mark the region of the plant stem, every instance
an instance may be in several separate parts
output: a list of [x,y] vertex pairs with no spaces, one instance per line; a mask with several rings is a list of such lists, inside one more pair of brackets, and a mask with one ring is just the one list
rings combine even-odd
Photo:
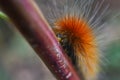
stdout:
[[52,30],[47,22],[44,18],[41,12],[38,8],[34,1],[35,0],[0,0],[0,7],[8,16],[15,25],[17,28],[23,35],[33,48],[36,52],[42,59],[47,66],[55,76],[56,76],[57,80],[80,80],[71,63],[68,59],[68,58],[65,54],[57,40]]

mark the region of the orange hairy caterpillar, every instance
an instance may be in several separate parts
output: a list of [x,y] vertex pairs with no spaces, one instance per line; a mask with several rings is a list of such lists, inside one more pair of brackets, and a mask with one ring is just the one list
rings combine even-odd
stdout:
[[[78,66],[81,67],[81,72],[82,70],[83,75],[92,76],[94,75],[95,77],[97,70],[96,71],[95,66],[98,70],[98,55],[95,53],[98,53],[96,46],[95,39],[91,29],[90,29],[88,24],[83,20],[79,20],[79,19],[75,17],[71,17],[70,16],[66,17],[62,18],[64,19],[59,20],[54,24],[59,27],[55,27],[54,30],[58,38],[60,38],[59,42],[60,42],[67,54],[70,58],[71,59],[73,64]],[[84,67],[85,65],[86,67],[86,68]],[[84,71],[85,69],[85,73]]]
[[72,63],[78,71],[78,74],[79,72],[81,77],[82,75],[83,80],[96,80],[99,72],[100,67],[100,49],[101,45],[100,45],[98,40],[101,35],[105,22],[102,20],[104,19],[106,15],[106,11],[108,8],[108,6],[104,7],[104,0],[99,1],[97,0],[51,0],[53,4],[49,6],[49,10],[50,12],[48,18],[47,16],[48,21],[52,27],[56,35],[59,40],[59,42],[62,46],[65,51],[69,57]]

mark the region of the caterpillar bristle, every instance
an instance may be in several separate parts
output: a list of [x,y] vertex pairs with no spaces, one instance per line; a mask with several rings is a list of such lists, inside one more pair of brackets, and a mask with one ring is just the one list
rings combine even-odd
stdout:
[[108,6],[104,7],[104,0],[99,1],[97,0],[58,0],[52,0],[53,6],[53,7],[48,9],[51,13],[50,15],[49,13],[49,18],[47,18],[54,31],[56,35],[59,39],[59,42],[63,48],[66,52],[68,56],[69,56],[72,63],[83,78],[83,80],[96,80],[99,72],[100,66],[100,50],[101,50],[99,46],[100,46],[98,39],[99,35],[101,35],[101,30],[103,29],[103,25],[106,23],[102,21],[106,15],[106,12],[108,8]]

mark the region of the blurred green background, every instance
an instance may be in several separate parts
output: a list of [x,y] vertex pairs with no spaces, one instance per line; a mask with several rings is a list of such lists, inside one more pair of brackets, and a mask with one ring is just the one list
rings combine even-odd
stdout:
[[[14,26],[14,25],[2,19],[0,19],[0,80],[56,80],[50,72],[46,67],[39,57],[37,56],[33,50],[22,36],[17,30]],[[108,21],[109,26],[105,31],[107,36],[108,36],[106,41],[104,41],[108,44],[105,48],[104,52],[105,60],[103,60],[103,63],[101,73],[99,80],[120,80],[120,15],[118,15],[120,12],[120,0],[108,0],[111,5],[111,7],[110,8],[112,13],[108,16],[110,17],[116,15],[118,16]],[[36,0],[36,1],[41,8],[41,9],[46,7],[45,3],[47,2],[44,0]],[[47,0],[49,1],[51,0]]]

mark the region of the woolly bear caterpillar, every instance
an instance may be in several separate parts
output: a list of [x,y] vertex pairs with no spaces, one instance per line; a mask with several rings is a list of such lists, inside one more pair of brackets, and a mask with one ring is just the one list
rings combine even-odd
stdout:
[[106,5],[104,4],[104,0],[99,1],[97,0],[50,0],[50,2],[54,5],[49,5],[48,8],[48,16],[46,17],[48,21],[52,27],[56,35],[59,40],[59,42],[62,46],[65,51],[69,57],[72,63],[80,75],[83,79],[84,80],[96,80],[97,78],[98,73],[99,73],[101,57],[101,50],[103,46],[99,43],[102,36],[101,36],[103,32],[102,31],[106,23],[104,20],[105,16],[107,15],[108,5]]

